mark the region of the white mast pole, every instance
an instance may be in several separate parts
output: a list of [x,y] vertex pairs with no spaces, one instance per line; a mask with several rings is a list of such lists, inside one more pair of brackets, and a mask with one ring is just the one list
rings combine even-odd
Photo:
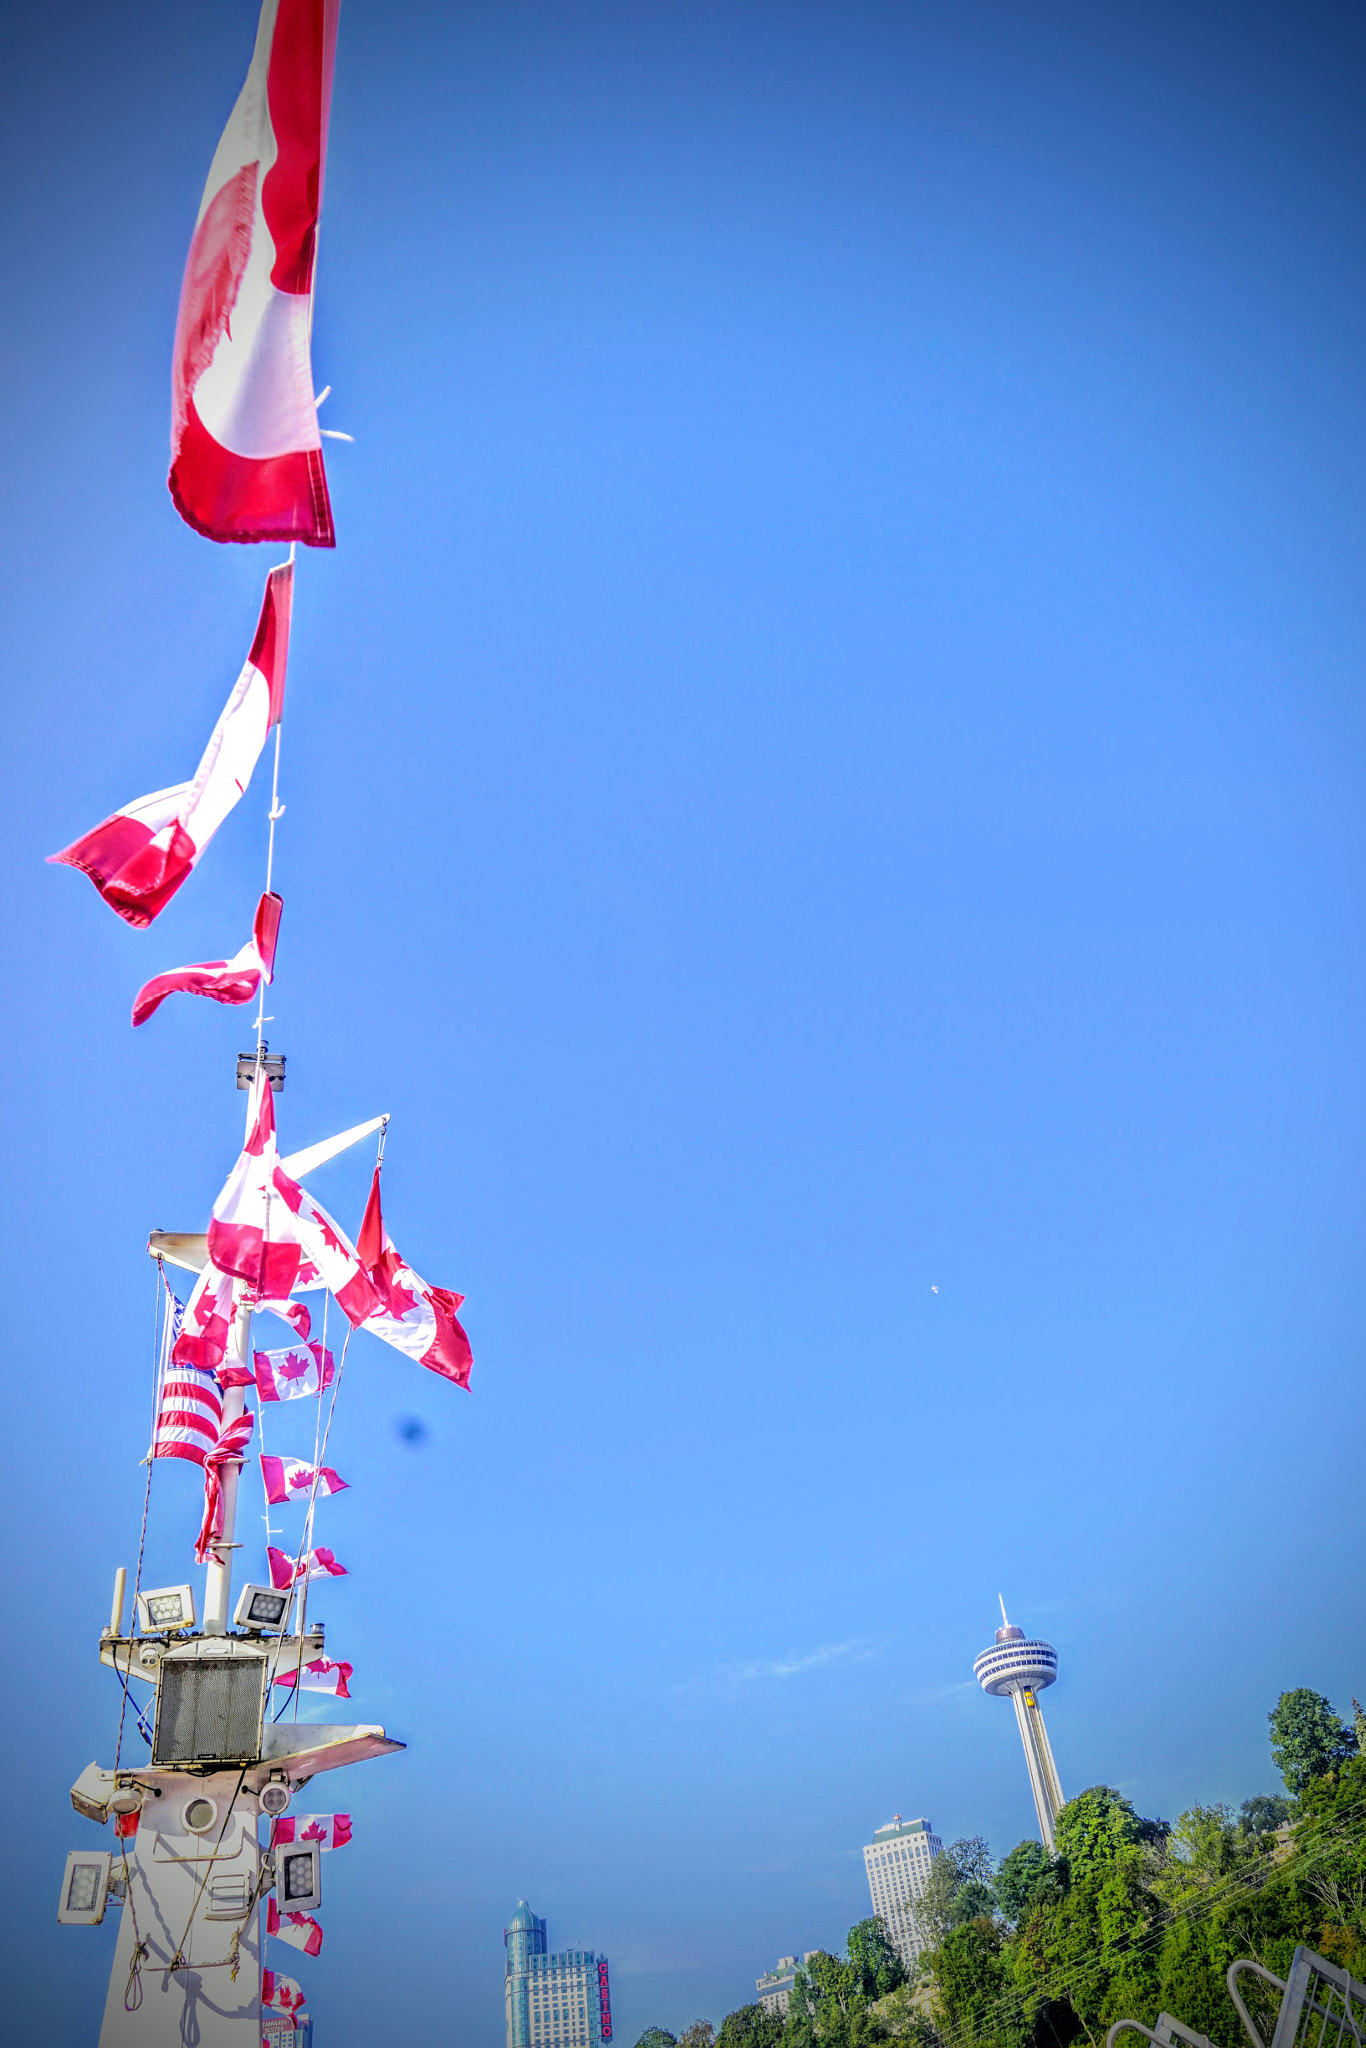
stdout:
[[[232,1563],[240,1462],[228,1462],[219,1468],[223,1522],[222,1533],[215,1543],[206,1570],[202,1632],[208,1635],[226,1634],[232,1587]],[[243,1288],[234,1288],[235,1308],[227,1355],[237,1367],[250,1371],[252,1364],[251,1307]],[[246,1386],[234,1385],[224,1390],[220,1427],[220,1435],[245,1412]],[[246,1130],[248,1137],[253,1126],[259,1089],[271,1085],[261,1062],[260,1026],[258,1021],[257,1071],[254,1086],[249,1090]]]

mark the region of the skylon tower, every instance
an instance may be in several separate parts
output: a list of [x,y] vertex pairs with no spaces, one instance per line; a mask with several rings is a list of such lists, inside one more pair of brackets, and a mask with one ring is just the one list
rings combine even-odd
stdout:
[[1002,1627],[996,1631],[995,1642],[974,1660],[973,1671],[986,1694],[1012,1697],[1044,1844],[1051,1854],[1055,1846],[1055,1820],[1064,1802],[1037,1694],[1056,1681],[1058,1670],[1057,1652],[1045,1641],[1027,1639],[1024,1630],[1010,1623],[1001,1598]]

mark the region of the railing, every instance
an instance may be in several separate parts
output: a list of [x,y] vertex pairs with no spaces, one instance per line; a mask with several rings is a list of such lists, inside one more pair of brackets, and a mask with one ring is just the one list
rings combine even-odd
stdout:
[[1296,1947],[1288,1980],[1282,1980],[1253,1959],[1236,1960],[1227,1971],[1227,1989],[1254,2048],[1268,2048],[1239,1993],[1238,1978],[1249,1971],[1282,1993],[1271,2048],[1347,2048],[1348,2042],[1362,2048],[1366,2033],[1366,1987],[1348,1972],[1305,1947]]
[[[1346,1971],[1306,1947],[1296,1947],[1288,1980],[1283,1980],[1253,1958],[1235,1960],[1225,1975],[1229,1995],[1254,2048],[1366,2048],[1366,1987]],[[1134,2020],[1120,2019],[1108,2029],[1105,2048],[1116,2048],[1120,2034],[1130,2030],[1160,2048],[1214,2048],[1210,2040],[1163,2011],[1153,2030]],[[1249,1972],[1281,1994],[1271,2043],[1267,2044],[1239,1991],[1239,1978]]]

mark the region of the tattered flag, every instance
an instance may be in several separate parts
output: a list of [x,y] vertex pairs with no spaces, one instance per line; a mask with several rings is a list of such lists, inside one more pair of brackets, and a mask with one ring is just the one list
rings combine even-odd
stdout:
[[293,571],[288,563],[269,573],[255,641],[192,780],[131,801],[66,849],[49,857],[50,862],[70,865],[86,874],[109,906],[130,925],[144,928],[158,915],[195,867],[217,830],[247,788],[270,727],[277,722],[283,709]]
[[133,1003],[132,1022],[135,1028],[150,1018],[168,994],[181,992],[199,995],[228,1006],[248,1003],[257,993],[263,981],[271,983],[283,902],[277,893],[265,893],[260,899],[254,922],[252,939],[229,960],[204,962],[173,969],[152,978],[139,991]]
[[172,461],[168,485],[182,517],[205,537],[224,542],[295,540],[321,547],[335,544],[310,363],[313,278],[335,45],[337,0],[264,0],[251,65],[211,165],[192,239],[182,286],[172,365]]

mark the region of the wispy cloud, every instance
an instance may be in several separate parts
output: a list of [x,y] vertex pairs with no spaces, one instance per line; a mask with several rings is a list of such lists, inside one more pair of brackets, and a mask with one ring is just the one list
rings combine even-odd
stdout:
[[792,1652],[780,1657],[721,1667],[701,1683],[726,1689],[767,1680],[780,1681],[842,1661],[861,1661],[877,1653],[871,1639],[855,1638],[838,1643],[822,1645],[806,1651]]

